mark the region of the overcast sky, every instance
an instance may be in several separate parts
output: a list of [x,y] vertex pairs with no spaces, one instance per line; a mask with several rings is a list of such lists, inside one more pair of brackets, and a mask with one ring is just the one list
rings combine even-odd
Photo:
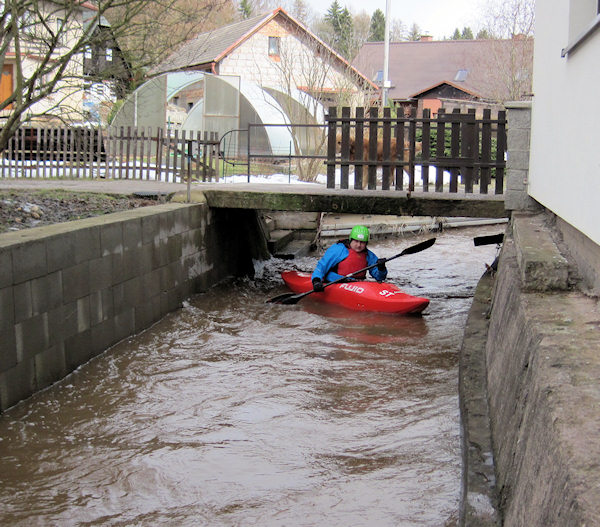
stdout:
[[[390,0],[390,19],[400,19],[408,30],[414,22],[420,27],[423,33],[428,33],[437,39],[451,36],[457,26],[461,31],[463,27],[468,26],[476,33],[481,26],[481,13],[484,0]],[[385,15],[386,7],[386,0],[337,0],[341,7],[347,7],[354,15],[364,11],[370,16],[378,7]],[[327,11],[334,0],[305,0],[316,13],[323,14]]]

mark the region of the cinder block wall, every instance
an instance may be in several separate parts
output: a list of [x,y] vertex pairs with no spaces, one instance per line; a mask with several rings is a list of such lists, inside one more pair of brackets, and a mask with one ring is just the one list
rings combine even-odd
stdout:
[[254,211],[230,210],[210,210],[206,204],[165,204],[87,219],[0,235],[0,412],[59,379],[117,342],[148,327],[167,313],[178,308],[184,299],[207,288],[228,276],[252,274],[257,242],[260,236]]

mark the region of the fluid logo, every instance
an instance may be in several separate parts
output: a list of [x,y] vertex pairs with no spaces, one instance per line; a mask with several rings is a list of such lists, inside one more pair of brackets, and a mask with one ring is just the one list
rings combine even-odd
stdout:
[[356,285],[348,284],[341,284],[341,288],[342,288],[349,291],[354,292],[358,294],[362,294],[364,292],[364,288]]

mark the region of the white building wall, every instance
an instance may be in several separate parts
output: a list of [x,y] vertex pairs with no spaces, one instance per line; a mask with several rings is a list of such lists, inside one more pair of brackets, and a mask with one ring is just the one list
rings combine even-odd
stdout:
[[569,35],[570,3],[579,7],[583,4],[574,0],[556,0],[552,2],[537,2],[533,82],[533,93],[529,194],[535,199],[595,242],[600,245],[600,106],[596,95],[600,81],[600,28],[567,57],[561,59],[561,52],[573,39],[573,35]]

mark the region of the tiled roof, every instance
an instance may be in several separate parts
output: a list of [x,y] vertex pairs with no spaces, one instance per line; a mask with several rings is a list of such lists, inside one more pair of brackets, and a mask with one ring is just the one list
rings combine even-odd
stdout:
[[223,59],[227,53],[253,34],[261,27],[276,17],[283,17],[297,27],[299,31],[305,33],[310,38],[319,42],[321,47],[326,50],[341,64],[350,68],[362,83],[376,90],[375,85],[358,71],[343,58],[306,28],[287,13],[280,7],[271,12],[260,15],[201,34],[184,44],[166,60],[151,72],[158,73],[171,72],[186,69],[197,69]]
[[[513,40],[464,40],[391,42],[389,52],[389,76],[392,86],[389,92],[389,98],[398,100],[407,99],[445,82],[484,99],[500,99],[506,89],[505,69],[509,64],[511,51],[517,47],[524,58],[524,65],[531,76],[533,43],[531,39]],[[375,79],[378,71],[383,70],[384,50],[384,42],[369,42],[364,44],[353,63],[355,67],[371,80]]]
[[184,44],[157,68],[157,71],[175,71],[211,63],[221,56],[224,52],[270,17],[272,13],[266,13],[242,21],[218,28],[212,31],[200,34]]

